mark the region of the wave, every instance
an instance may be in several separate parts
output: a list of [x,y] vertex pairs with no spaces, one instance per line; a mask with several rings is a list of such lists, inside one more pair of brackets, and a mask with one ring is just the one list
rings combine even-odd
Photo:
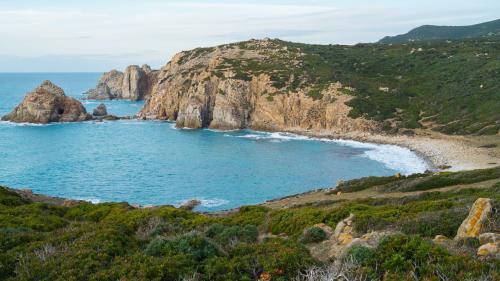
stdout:
[[50,126],[58,123],[41,124],[35,123],[19,123],[8,121],[0,121],[0,125],[12,127],[41,127]]
[[318,138],[299,135],[291,133],[279,132],[264,132],[252,131],[243,135],[223,134],[227,137],[233,137],[263,141],[276,142],[299,141],[309,141],[328,142],[335,143],[339,145],[347,146],[364,150],[360,156],[382,163],[388,168],[399,172],[405,175],[424,172],[431,168],[428,162],[411,150],[407,148],[395,145],[368,143],[351,140]]
[[74,200],[79,200],[89,202],[93,204],[98,204],[104,202],[101,199],[97,198],[77,198]]
[[178,207],[192,200],[198,200],[201,202],[200,206],[203,207],[208,208],[212,208],[217,207],[228,204],[229,202],[228,200],[217,198],[210,199],[200,198],[193,198],[191,199],[181,200],[177,202],[178,203],[174,205]]

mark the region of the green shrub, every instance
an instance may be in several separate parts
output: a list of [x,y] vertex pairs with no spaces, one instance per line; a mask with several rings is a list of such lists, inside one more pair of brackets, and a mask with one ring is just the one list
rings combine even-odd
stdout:
[[303,234],[300,239],[301,243],[306,243],[304,244],[313,243],[317,243],[323,241],[327,238],[327,234],[326,233],[322,228],[316,227],[310,227],[305,229]]

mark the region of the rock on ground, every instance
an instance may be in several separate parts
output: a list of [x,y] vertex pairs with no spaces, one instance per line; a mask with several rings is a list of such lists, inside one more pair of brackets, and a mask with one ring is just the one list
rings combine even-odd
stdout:
[[477,238],[484,230],[486,222],[487,224],[488,219],[492,212],[492,208],[491,199],[485,198],[478,198],[474,203],[470,211],[468,216],[462,223],[458,230],[456,235],[455,240],[458,240],[466,238]]
[[2,120],[20,123],[42,123],[42,124],[54,122],[71,122],[88,120],[92,118],[86,111],[85,107],[76,99],[66,96],[63,90],[59,87],[46,79],[42,84],[26,95],[22,102],[19,105],[15,107],[11,113],[3,117]]

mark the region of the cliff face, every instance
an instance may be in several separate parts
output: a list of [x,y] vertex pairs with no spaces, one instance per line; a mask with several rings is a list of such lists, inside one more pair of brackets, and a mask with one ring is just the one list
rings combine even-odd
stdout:
[[150,96],[153,84],[156,82],[158,71],[153,71],[148,65],[144,65],[141,67],[135,65],[131,65],[126,68],[124,72],[113,70],[102,75],[95,89],[92,89],[85,93],[87,99],[95,99],[99,100],[110,99],[118,99],[141,100],[148,98]]
[[[280,68],[261,71],[269,62],[284,61],[300,68],[300,54],[289,52],[276,44],[271,40],[254,40],[245,43],[244,47],[239,44],[234,44],[179,53],[160,72],[150,98],[140,113],[140,117],[147,119],[155,119],[176,120],[176,127],[228,129],[252,128],[262,130],[328,130],[332,132],[343,132],[355,130],[370,131],[377,127],[376,123],[361,118],[353,119],[347,116],[350,109],[345,103],[353,97],[345,93],[349,89],[338,83],[332,83],[316,91],[299,77],[293,81],[288,77],[283,81],[277,81]],[[260,64],[255,71],[246,72],[241,69],[251,69],[253,64]],[[303,83],[304,87],[291,87]]]
[[21,103],[9,114],[3,117],[2,120],[20,123],[39,123],[62,122],[71,122],[88,120],[92,118],[86,111],[84,106],[76,99],[66,96],[63,90],[49,81],[44,81],[43,83],[31,92],[27,94]]

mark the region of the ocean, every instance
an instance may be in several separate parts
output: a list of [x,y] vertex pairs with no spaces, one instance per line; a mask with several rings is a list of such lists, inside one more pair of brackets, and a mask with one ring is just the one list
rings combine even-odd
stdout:
[[[104,122],[57,123],[45,125],[23,124],[0,122],[0,185],[16,188],[30,188],[36,193],[95,202],[126,202],[143,205],[180,204],[191,199],[199,199],[202,203],[198,211],[215,211],[263,202],[267,200],[320,188],[334,187],[337,181],[369,176],[382,176],[397,173],[408,174],[425,171],[428,167],[426,162],[408,149],[394,146],[345,141],[322,140],[285,133],[270,133],[247,130],[222,132],[207,129],[197,130],[176,129],[174,123],[156,121],[123,120]],[[84,101],[82,93],[95,86],[101,73],[2,73],[0,77],[0,116],[9,113],[23,98],[26,93],[47,79],[62,87],[67,95],[80,99],[90,113],[101,101]],[[111,115],[134,115],[142,108],[143,102],[118,101],[104,101]]]

